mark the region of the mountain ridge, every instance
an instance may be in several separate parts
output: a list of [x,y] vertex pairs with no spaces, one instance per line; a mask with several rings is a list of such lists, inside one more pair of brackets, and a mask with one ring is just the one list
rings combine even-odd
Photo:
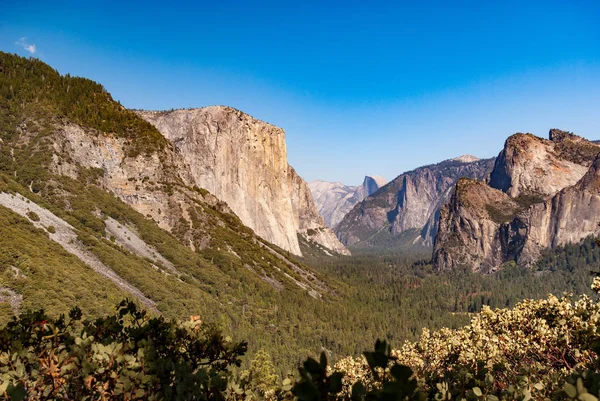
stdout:
[[502,264],[511,261],[526,265],[531,264],[537,260],[545,249],[578,242],[590,235],[598,235],[600,231],[595,217],[600,211],[600,195],[597,190],[600,146],[574,134],[556,129],[550,129],[548,140],[529,134],[516,133],[508,138],[496,161],[488,183],[461,181],[456,186],[455,194],[443,209],[440,221],[440,227],[434,248],[433,261],[438,271],[467,266],[474,271],[489,272],[501,268]]
[[373,195],[359,203],[345,216],[336,228],[336,233],[345,246],[378,247],[394,247],[396,239],[406,242],[403,233],[410,233],[412,237],[409,242],[427,247],[432,246],[437,227],[438,211],[450,196],[453,185],[462,176],[485,178],[492,168],[494,159],[486,159],[467,162],[449,159],[436,164],[426,165],[401,174],[381,188]]
[[[196,184],[173,144],[164,138],[156,128],[114,100],[104,87],[94,81],[60,74],[45,63],[0,52],[0,234],[0,322],[7,322],[18,311],[43,309],[55,317],[82,303],[88,317],[94,318],[112,311],[115,304],[127,297],[166,317],[187,320],[190,315],[200,315],[206,324],[217,324],[230,334],[254,339],[255,350],[268,345],[276,355],[294,359],[297,350],[276,344],[281,332],[272,330],[274,324],[282,327],[288,337],[316,346],[317,337],[304,334],[326,324],[324,313],[314,317],[313,308],[323,311],[337,310],[341,283],[317,272],[296,259],[287,251],[267,241],[242,223],[227,204]],[[293,315],[307,321],[302,327],[290,325],[286,316]],[[297,199],[297,208],[305,207],[307,199]]]

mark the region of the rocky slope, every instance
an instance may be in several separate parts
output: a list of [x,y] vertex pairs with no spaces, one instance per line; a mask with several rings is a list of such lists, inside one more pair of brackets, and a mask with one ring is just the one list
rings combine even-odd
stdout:
[[600,163],[596,156],[600,151],[600,146],[570,133],[553,129],[547,140],[528,134],[516,134],[508,138],[502,151],[498,157],[488,183],[464,180],[459,181],[452,199],[442,210],[433,258],[436,268],[442,270],[466,266],[474,271],[489,272],[500,268],[503,263],[511,261],[526,265],[536,260],[544,249],[577,242],[590,235],[599,233],[600,200],[598,171]]
[[365,176],[362,186],[347,186],[339,182],[328,182],[320,180],[316,180],[309,183],[309,187],[312,193],[316,205],[319,212],[323,217],[327,226],[334,228],[351,209],[356,204],[364,199],[365,197],[370,196],[387,183],[383,177],[377,176]]
[[[101,85],[87,79],[63,76],[39,60],[26,59],[0,52],[0,239],[0,286],[4,292],[21,296],[24,308],[44,308],[53,314],[66,312],[80,300],[92,315],[105,312],[125,296],[138,300],[154,311],[172,317],[185,318],[192,314],[202,314],[205,321],[221,320],[226,325],[236,322],[236,330],[248,330],[256,326],[266,328],[274,317],[265,311],[265,299],[275,308],[299,309],[295,302],[306,302],[306,297],[319,302],[333,292],[333,282],[318,276],[310,269],[294,260],[289,253],[261,237],[242,223],[228,205],[198,185],[190,165],[175,145],[170,142],[153,126],[115,101]],[[333,235],[322,232],[323,222],[314,208],[307,184],[289,167],[285,172],[292,211],[297,216],[307,216],[307,220],[295,222],[299,230],[319,229],[316,235],[324,242]],[[0,300],[0,321],[6,321],[4,302]]]
[[[207,190],[226,203],[242,222],[268,241],[297,255],[301,254],[297,235],[301,235],[337,253],[348,254],[347,250],[336,238],[334,233],[326,227],[314,204],[309,188],[305,182],[288,164],[284,130],[256,119],[231,107],[215,106],[204,108],[163,112],[138,111],[139,115],[158,129],[172,144],[187,166],[193,184]],[[318,231],[319,235],[310,235]]]
[[440,207],[450,198],[452,188],[460,177],[465,177],[483,179],[491,172],[494,163],[493,159],[480,160],[472,156],[467,155],[436,164],[422,167],[400,175],[371,196],[359,203],[347,214],[336,228],[337,237],[347,246],[388,247],[396,246],[398,241],[406,235],[412,236],[408,241],[431,247],[437,228],[437,224]]

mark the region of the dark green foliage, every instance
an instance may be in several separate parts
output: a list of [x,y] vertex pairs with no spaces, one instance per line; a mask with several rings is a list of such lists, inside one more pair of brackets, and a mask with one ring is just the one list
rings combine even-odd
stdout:
[[[112,283],[95,274],[90,274],[90,269],[77,258],[64,250],[61,246],[49,239],[45,230],[35,228],[27,219],[17,215],[8,209],[0,206],[0,287],[10,288],[23,296],[22,310],[45,308],[54,316],[67,312],[78,303],[84,305],[89,316],[99,316],[110,310],[111,306],[126,295]],[[0,324],[6,323],[11,316],[0,316]]]
[[436,329],[443,327],[457,328],[469,323],[473,313],[479,312],[484,304],[494,308],[511,307],[525,298],[544,299],[549,293],[558,294],[569,292],[576,294],[591,294],[590,285],[591,281],[590,270],[596,270],[600,259],[600,249],[591,237],[579,245],[570,245],[548,252],[534,268],[518,266],[508,262],[501,271],[487,275],[473,273],[468,269],[451,272],[434,273],[431,265],[425,259],[415,263],[415,259],[424,257],[424,254],[408,255],[385,254],[355,250],[352,257],[329,257],[307,258],[305,262],[330,276],[336,277],[344,283],[344,306],[336,308],[336,313],[329,316],[330,325],[324,329],[323,346],[337,357],[341,355],[357,355],[361,349],[368,348],[373,338],[383,338],[399,344],[406,340],[417,340],[423,328]]
[[342,389],[342,379],[344,375],[342,372],[335,372],[330,375],[327,372],[327,356],[322,351],[319,362],[312,358],[307,358],[299,369],[300,377],[300,381],[296,384],[292,390],[293,394],[301,401],[315,401],[335,399],[337,395]]
[[513,199],[521,206],[522,210],[526,210],[527,209],[534,204],[539,203],[544,201],[544,197],[541,195],[534,194],[531,194],[527,195],[521,195]]
[[[396,358],[391,355],[391,348],[386,341],[377,340],[374,352],[364,352],[371,374],[369,380],[358,380],[352,387],[350,397],[352,401],[396,401],[409,399],[422,400],[427,399],[426,394],[417,390],[417,382],[412,371],[409,367],[397,363]],[[348,399],[348,394],[341,395],[343,388],[343,380],[346,373],[337,371],[328,375],[327,368],[327,357],[323,351],[318,362],[314,358],[309,358],[304,361],[303,366],[299,368],[300,378],[292,391],[299,401],[322,401],[342,399]]]
[[548,250],[543,253],[541,258],[535,264],[538,271],[567,271],[572,273],[577,271],[583,266],[588,266],[597,271],[600,263],[600,246],[597,241],[593,236],[589,236],[580,244],[569,244],[554,250]]
[[79,324],[82,314],[78,308],[73,309],[67,319],[63,314],[57,319],[50,318],[42,311],[25,313],[18,319],[14,319],[0,331],[0,372],[3,380],[0,386],[0,394],[8,395],[11,400],[30,399],[181,400],[225,400],[232,367],[239,367],[248,345],[244,342],[230,342],[217,329],[195,322],[179,323],[160,317],[151,318],[131,301],[121,301],[114,315]]
[[36,222],[40,221],[40,217],[35,212],[31,211],[27,212],[27,217],[31,220],[35,222]]
[[555,150],[559,157],[563,158],[578,164],[589,165],[598,154],[599,149],[597,145],[584,141],[565,140],[560,142],[555,145]]
[[0,51],[0,115],[0,132],[4,127],[3,139],[9,139],[16,134],[15,126],[29,123],[32,117],[39,121],[39,117],[51,117],[47,122],[56,121],[65,118],[72,122],[107,133],[111,133],[130,140],[130,157],[145,152],[150,152],[166,146],[167,142],[155,128],[131,111],[126,109],[113,99],[103,86],[88,79],[61,75],[49,66],[37,59],[27,59]]

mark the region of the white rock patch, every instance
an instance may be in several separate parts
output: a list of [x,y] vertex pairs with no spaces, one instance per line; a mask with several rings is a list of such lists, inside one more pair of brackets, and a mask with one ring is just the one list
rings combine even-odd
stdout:
[[[138,289],[122,278],[109,267],[105,265],[92,253],[86,250],[77,237],[76,230],[69,224],[48,210],[32,202],[19,194],[9,194],[1,191],[0,196],[0,205],[8,208],[24,217],[28,218],[36,227],[45,229],[50,226],[54,227],[54,232],[48,232],[51,239],[59,244],[66,250],[77,257],[97,273],[110,280],[118,287],[136,297],[148,308],[157,312],[156,303],[147,297]],[[27,214],[32,212],[39,216],[39,221],[32,220]]]

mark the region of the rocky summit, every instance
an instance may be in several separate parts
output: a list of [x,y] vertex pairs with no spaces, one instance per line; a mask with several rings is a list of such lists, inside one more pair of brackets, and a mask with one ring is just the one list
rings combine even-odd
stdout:
[[309,186],[318,209],[325,221],[328,227],[334,228],[351,209],[356,204],[364,199],[364,198],[373,194],[380,188],[384,186],[387,182],[383,177],[377,176],[365,176],[362,186],[348,186],[338,182],[329,182],[320,180],[310,181]]
[[439,229],[434,249],[433,261],[437,269],[444,270],[465,266],[475,271],[490,272],[499,269],[503,263],[511,261],[527,265],[538,259],[544,249],[553,248],[570,243],[576,243],[590,235],[600,233],[599,220],[600,210],[599,145],[568,132],[552,129],[547,140],[528,134],[516,134],[508,138],[496,161],[488,183],[482,181],[460,180],[450,201],[441,211]]
[[164,112],[138,111],[137,114],[153,125],[171,142],[187,168],[193,182],[199,187],[204,188],[226,203],[242,222],[268,241],[297,255],[301,255],[298,234],[336,253],[345,254],[349,253],[319,215],[307,184],[288,163],[284,130],[256,119],[236,109],[222,106],[211,107]]
[[394,248],[403,243],[431,246],[436,233],[440,208],[450,197],[453,188],[459,178],[464,177],[483,179],[490,173],[494,164],[494,159],[481,160],[469,155],[426,166],[401,174],[374,194],[356,205],[342,220],[336,228],[337,237],[347,246]]

